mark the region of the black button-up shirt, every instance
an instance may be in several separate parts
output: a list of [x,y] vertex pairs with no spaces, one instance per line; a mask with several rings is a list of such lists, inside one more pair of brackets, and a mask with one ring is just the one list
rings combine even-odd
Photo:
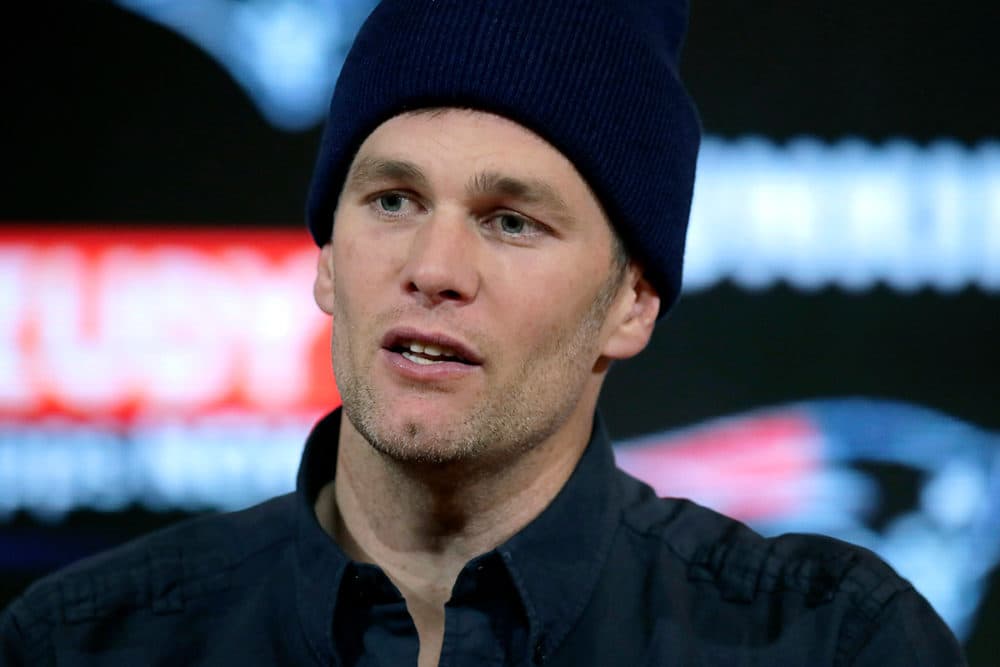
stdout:
[[[922,596],[871,553],[825,537],[796,535],[765,540],[741,524],[684,500],[658,499],[648,487],[616,469],[609,443],[597,421],[590,444],[569,481],[543,513],[507,542],[469,562],[460,574],[447,604],[440,666],[516,666],[871,665],[916,667],[964,664],[956,641]],[[320,526],[312,508],[320,490],[334,475],[340,411],[323,419],[309,436],[294,492],[241,512],[197,518],[82,562],[35,584],[0,617],[0,665],[332,665],[354,667],[416,665],[419,640],[401,594],[377,566],[352,562]]]

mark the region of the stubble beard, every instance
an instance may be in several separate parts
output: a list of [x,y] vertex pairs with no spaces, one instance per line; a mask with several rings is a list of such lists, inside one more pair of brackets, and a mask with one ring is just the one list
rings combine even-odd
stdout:
[[[516,374],[502,386],[489,389],[485,401],[453,422],[429,424],[411,419],[397,426],[390,426],[392,406],[378,396],[367,376],[342,363],[356,358],[348,341],[338,341],[335,323],[332,346],[334,359],[341,362],[337,378],[345,415],[354,427],[376,451],[400,464],[444,466],[474,462],[489,467],[500,465],[545,441],[565,423],[581,399],[597,353],[598,335],[620,285],[620,275],[611,275],[576,326],[549,338],[547,343],[522,363]],[[345,349],[337,349],[346,342]]]

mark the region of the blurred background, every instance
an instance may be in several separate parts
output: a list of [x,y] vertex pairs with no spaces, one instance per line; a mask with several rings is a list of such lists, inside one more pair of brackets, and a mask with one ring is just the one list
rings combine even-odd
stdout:
[[[848,539],[878,551],[923,591],[966,645],[972,665],[995,665],[1000,645],[1000,207],[1000,51],[992,45],[998,17],[993,2],[915,3],[892,0],[857,3],[747,2],[694,2],[682,72],[701,110],[706,136],[699,164],[682,299],[640,359],[614,367],[601,404],[621,465],[648,480],[664,495],[687,496],[747,521],[761,532],[814,531]],[[299,450],[312,422],[339,402],[327,361],[328,325],[311,301],[315,252],[303,224],[303,202],[326,102],[354,32],[374,3],[369,0],[45,0],[8,4],[1,26],[4,178],[0,180],[0,607],[40,576],[66,563],[196,513],[241,507],[292,489]]]

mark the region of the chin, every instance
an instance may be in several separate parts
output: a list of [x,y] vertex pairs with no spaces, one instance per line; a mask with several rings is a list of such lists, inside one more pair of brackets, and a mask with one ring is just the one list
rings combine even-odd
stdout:
[[364,401],[357,403],[345,401],[345,412],[355,428],[375,450],[398,462],[443,464],[471,460],[481,454],[489,441],[470,415],[456,418],[461,412],[454,406],[446,408],[432,405],[423,400],[414,402],[405,401]]
[[418,421],[410,419],[391,424],[382,424],[375,428],[371,434],[363,434],[377,451],[401,463],[426,464],[435,464],[440,465],[470,461],[479,458],[483,453],[487,444],[477,434],[456,432],[463,430],[453,428],[438,422],[430,422],[426,419]]

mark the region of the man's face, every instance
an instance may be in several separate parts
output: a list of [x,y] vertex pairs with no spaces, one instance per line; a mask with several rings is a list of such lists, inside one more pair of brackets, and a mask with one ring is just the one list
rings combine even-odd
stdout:
[[333,315],[332,359],[348,421],[378,450],[402,461],[443,463],[505,456],[533,446],[561,431],[572,420],[590,420],[605,365],[603,358],[611,332],[608,316],[628,289],[619,289],[623,276],[612,261],[612,233],[598,202],[570,162],[542,139],[515,123],[491,114],[462,109],[399,115],[380,126],[364,142],[354,160],[338,204],[332,241],[321,253],[315,296],[322,309]]

